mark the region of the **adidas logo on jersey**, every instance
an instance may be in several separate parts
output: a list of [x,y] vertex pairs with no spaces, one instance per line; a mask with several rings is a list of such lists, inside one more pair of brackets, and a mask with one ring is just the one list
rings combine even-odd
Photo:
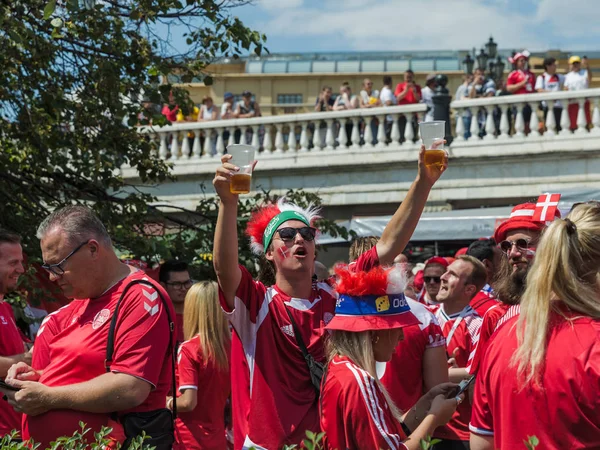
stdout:
[[282,332],[286,334],[291,337],[294,337],[295,335],[293,328],[294,327],[290,324],[291,325],[285,325],[281,327]]

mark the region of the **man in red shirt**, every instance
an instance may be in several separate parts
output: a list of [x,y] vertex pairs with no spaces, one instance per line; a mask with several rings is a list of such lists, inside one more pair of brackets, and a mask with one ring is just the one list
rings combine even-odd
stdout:
[[[23,255],[19,236],[0,228],[0,378],[5,378],[9,369],[12,365],[22,361],[29,362],[30,358],[15,320],[11,305],[3,300],[6,294],[15,290],[20,276],[24,273],[23,260]],[[21,414],[17,412],[3,400],[0,404],[0,438],[14,430],[20,431],[21,425]]]
[[[234,417],[235,448],[277,449],[286,444],[298,444],[304,438],[306,429],[317,433],[320,429],[316,388],[298,342],[301,338],[311,356],[322,363],[325,359],[324,348],[325,326],[333,317],[337,295],[326,283],[313,283],[316,229],[311,226],[319,213],[313,208],[303,209],[283,201],[263,207],[252,216],[247,229],[253,250],[266,259],[262,264],[273,264],[277,283],[270,288],[254,280],[249,272],[238,264],[237,213],[238,196],[230,192],[231,176],[240,169],[230,163],[231,155],[224,155],[213,182],[221,201],[214,241],[213,260],[220,287],[220,302],[234,328],[232,347],[232,398]],[[426,167],[423,162],[425,148],[421,147],[418,176],[374,248],[359,258],[355,265],[357,270],[364,270],[377,264],[391,264],[408,242],[420,217],[430,190],[447,166],[446,161],[441,171]]]
[[[404,81],[396,86],[394,94],[396,97],[398,105],[416,104],[420,102],[422,97],[422,92],[421,88],[414,80],[414,73],[411,69],[404,72]],[[408,120],[405,115],[399,115],[399,124],[400,134],[404,141],[405,129]],[[417,136],[418,119],[418,115],[413,115],[411,122],[413,128],[414,136]]]
[[424,289],[419,299],[420,302],[430,306],[434,306],[438,305],[437,297],[440,287],[441,281],[441,277],[445,272],[448,266],[448,262],[444,257],[435,256],[425,261],[425,266],[423,271]]
[[[442,283],[436,299],[442,303],[435,314],[445,335],[448,355],[452,355],[456,361],[456,365],[460,368],[466,367],[469,356],[475,345],[475,338],[482,321],[481,316],[470,306],[470,302],[486,283],[487,274],[484,265],[474,257],[463,255],[457,258],[448,268],[441,278]],[[451,421],[445,426],[436,430],[435,437],[442,439],[442,443],[436,445],[436,450],[451,450],[468,448],[469,434],[468,426],[471,414],[471,403],[466,399],[458,407]],[[451,375],[449,380],[453,382],[462,381],[454,379]]]
[[[509,93],[514,94],[528,94],[535,93],[535,75],[531,72],[527,66],[528,58],[528,53],[524,52],[515,54],[513,58],[509,58],[509,62],[514,63],[517,68],[508,74],[506,86]],[[529,124],[532,112],[531,106],[528,104],[523,105],[523,116],[525,128],[525,132],[529,133]]]
[[[147,442],[159,449],[171,448],[174,431],[169,427],[170,413],[165,408],[165,399],[171,384],[170,344],[172,340],[168,315],[175,317],[166,293],[159,284],[148,279],[145,273],[120,261],[114,251],[111,240],[103,225],[90,209],[82,206],[69,206],[54,212],[44,220],[38,229],[45,269],[49,272],[51,280],[58,283],[66,297],[77,299],[60,310],[61,319],[56,321],[57,328],[48,345],[50,355],[42,372],[19,362],[8,371],[7,382],[21,390],[17,392],[1,390],[14,408],[25,413],[23,420],[23,439],[32,438],[44,447],[57,438],[80,430],[79,422],[83,421],[95,433],[108,423],[112,412],[120,414],[152,412],[164,419],[164,410],[168,415],[161,427],[145,430],[153,438]],[[119,305],[114,336],[114,352],[109,372],[105,367],[109,326],[118,301],[126,286],[136,280],[148,280],[152,286],[137,284],[128,289]],[[166,300],[166,307],[161,300],[160,293]]]
[[183,326],[183,320],[184,304],[186,295],[193,283],[189,273],[187,263],[177,260],[170,260],[161,264],[159,272],[159,280],[161,285],[166,291],[173,304],[176,315],[177,335],[177,339],[180,343],[184,341]]

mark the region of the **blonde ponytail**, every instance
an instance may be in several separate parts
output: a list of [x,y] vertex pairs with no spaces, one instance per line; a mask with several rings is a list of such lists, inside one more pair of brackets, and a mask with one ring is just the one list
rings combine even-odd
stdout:
[[591,203],[578,205],[565,220],[556,220],[545,230],[538,246],[535,260],[527,278],[527,286],[521,302],[521,312],[517,327],[517,334],[519,346],[513,357],[512,364],[516,365],[523,386],[531,383],[538,384],[540,372],[545,359],[547,339],[549,334],[549,318],[552,310],[560,314],[568,320],[558,307],[558,299],[571,310],[593,318],[600,318],[600,302],[598,284],[598,270],[600,266],[600,206]]

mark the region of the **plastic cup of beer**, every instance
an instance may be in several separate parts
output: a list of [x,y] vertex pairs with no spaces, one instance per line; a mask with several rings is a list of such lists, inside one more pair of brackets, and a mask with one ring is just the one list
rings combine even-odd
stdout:
[[433,166],[442,169],[445,156],[444,144],[445,132],[445,121],[430,121],[419,123],[419,130],[422,142],[426,149],[425,156],[425,165],[430,167]]
[[250,192],[251,187],[252,171],[256,148],[250,145],[240,144],[234,144],[227,147],[227,150],[232,156],[230,163],[240,168],[238,169],[240,170],[231,177],[230,192],[234,194],[246,194]]

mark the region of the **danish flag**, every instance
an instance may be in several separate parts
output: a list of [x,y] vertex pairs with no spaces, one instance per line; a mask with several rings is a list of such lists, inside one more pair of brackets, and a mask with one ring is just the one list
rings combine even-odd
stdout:
[[542,222],[542,223],[552,221],[554,220],[556,212],[562,194],[557,194],[545,193],[538,198],[532,219],[533,221]]
[[142,287],[142,293],[146,298],[144,301],[144,307],[149,314],[153,316],[157,313],[159,309],[159,305],[157,304],[158,294],[156,291],[152,292],[147,291]]

